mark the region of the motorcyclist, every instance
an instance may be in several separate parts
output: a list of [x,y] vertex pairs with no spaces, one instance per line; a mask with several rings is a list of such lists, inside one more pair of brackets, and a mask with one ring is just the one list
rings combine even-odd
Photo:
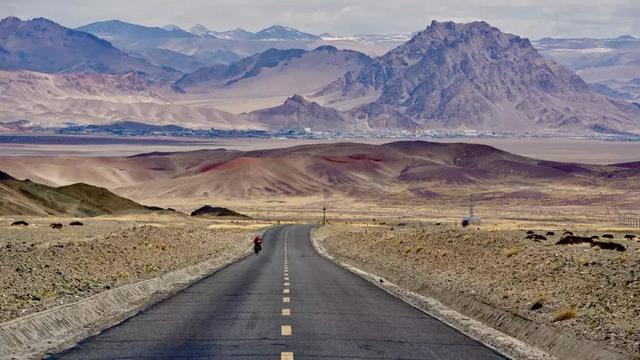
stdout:
[[262,249],[262,245],[261,247],[263,241],[262,237],[260,235],[256,235],[256,236],[253,241],[254,245],[254,251],[257,256]]

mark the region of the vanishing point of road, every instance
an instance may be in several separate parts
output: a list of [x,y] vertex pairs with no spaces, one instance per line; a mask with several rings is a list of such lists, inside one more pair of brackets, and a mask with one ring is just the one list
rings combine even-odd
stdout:
[[259,256],[253,255],[219,271],[124,322],[84,341],[66,352],[50,357],[56,359],[279,359],[283,360],[306,359],[505,359],[502,355],[418,310],[316,254],[309,240],[310,225],[287,225],[274,228],[265,233],[263,249]]

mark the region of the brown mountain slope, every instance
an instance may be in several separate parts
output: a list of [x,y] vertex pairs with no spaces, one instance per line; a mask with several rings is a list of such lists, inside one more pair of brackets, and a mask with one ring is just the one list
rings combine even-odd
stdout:
[[324,46],[311,51],[296,49],[283,50],[273,49],[251,56],[228,65],[218,65],[202,68],[181,78],[175,85],[189,92],[196,92],[215,93],[250,92],[272,95],[285,95],[290,96],[298,93],[305,94],[312,91],[316,91],[349,71],[359,70],[371,61],[369,57],[359,52],[347,50],[340,50],[330,46]]
[[58,215],[79,216],[83,217],[148,211],[144,206],[116,195],[106,189],[81,183],[55,188],[33,182],[29,180],[20,181],[0,171],[0,215]]
[[359,71],[349,73],[317,94],[320,102],[344,110],[350,110],[351,114],[360,119],[366,119],[372,128],[384,128],[390,117],[410,120],[427,129],[472,129],[505,133],[574,131],[584,133],[622,131],[640,132],[640,112],[628,105],[614,102],[594,93],[585,82],[566,68],[544,59],[527,40],[514,35],[504,33],[484,22],[461,24],[450,22],[439,23],[434,21],[428,28],[406,43],[378,58]]
[[253,128],[257,127],[238,116],[227,113],[208,106],[194,107],[172,103],[163,97],[143,78],[134,74],[117,75],[95,74],[47,74],[28,71],[0,71],[0,121],[26,120],[25,126],[38,125],[48,127],[61,127],[68,123],[85,124],[105,124],[126,120],[132,120],[159,125],[180,124],[185,127],[200,128]]

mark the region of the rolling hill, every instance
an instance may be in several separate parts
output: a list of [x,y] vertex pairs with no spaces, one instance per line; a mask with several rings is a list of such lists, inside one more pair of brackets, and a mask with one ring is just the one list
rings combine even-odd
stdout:
[[374,145],[347,143],[310,145],[270,150],[248,151],[207,150],[181,153],[150,153],[127,158],[83,158],[84,172],[70,170],[78,161],[73,158],[29,158],[30,163],[27,167],[23,158],[8,157],[0,159],[0,166],[20,176],[39,179],[48,179],[55,186],[81,181],[107,187],[119,194],[140,201],[153,202],[157,199],[183,201],[187,199],[207,201],[230,200],[250,200],[304,197],[334,197],[378,201],[389,199],[419,202],[421,195],[431,198],[446,194],[451,198],[470,191],[500,191],[501,196],[536,197],[548,187],[562,186],[564,190],[574,187],[590,187],[596,184],[615,187],[636,187],[640,178],[640,169],[629,165],[599,166],[543,161],[511,154],[486,145],[433,143],[415,141]]
[[0,170],[0,215],[50,215],[84,217],[119,214],[149,212],[144,206],[116,195],[106,189],[81,183],[58,187],[51,187],[27,180],[18,180]]

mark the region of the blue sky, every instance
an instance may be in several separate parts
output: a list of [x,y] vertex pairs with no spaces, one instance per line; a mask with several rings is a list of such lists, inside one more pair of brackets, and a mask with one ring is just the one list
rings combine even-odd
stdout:
[[506,31],[534,39],[548,36],[557,37],[614,37],[624,34],[640,37],[640,0],[600,0],[590,1],[558,0],[399,0],[217,0],[117,0],[102,1],[88,0],[0,0],[0,16],[17,16],[22,18],[47,17],[66,26],[73,27],[100,20],[117,19],[152,26],[175,24],[187,28],[197,23],[201,23],[213,30],[224,30],[241,27],[254,31],[276,23],[287,25],[317,34],[325,32],[341,35],[364,33],[408,33],[423,29],[433,20],[451,20],[459,22],[483,20]]

